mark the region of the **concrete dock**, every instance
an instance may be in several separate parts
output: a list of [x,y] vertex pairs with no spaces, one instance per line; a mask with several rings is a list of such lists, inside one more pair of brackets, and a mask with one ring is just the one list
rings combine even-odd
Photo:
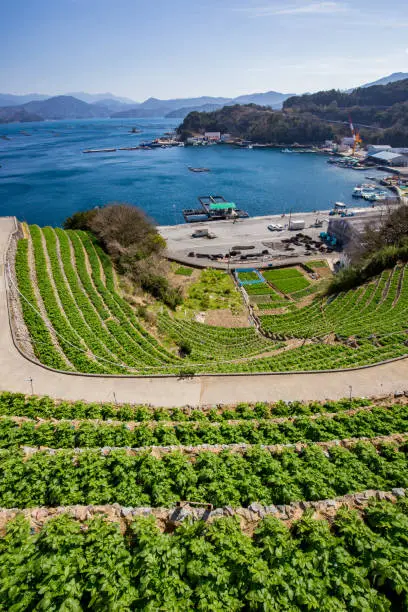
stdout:
[[[243,250],[242,253],[259,252],[268,250],[268,254],[263,255],[256,259],[243,262],[231,261],[231,267],[265,267],[271,264],[281,265],[298,263],[312,259],[317,259],[323,255],[318,251],[305,256],[305,247],[292,245],[294,250],[286,251],[284,240],[290,238],[300,232],[310,237],[314,240],[319,240],[319,236],[322,231],[327,231],[329,219],[329,210],[312,212],[292,213],[291,221],[305,220],[305,226],[304,230],[288,230],[289,215],[274,215],[235,220],[228,220],[176,225],[172,226],[161,226],[157,229],[167,242],[167,250],[169,258],[191,265],[205,267],[228,268],[228,260],[213,261],[207,258],[197,258],[197,254],[221,255],[225,256],[237,246],[255,247],[250,250]],[[349,208],[356,216],[367,218],[367,223],[371,215],[376,214],[381,207],[371,208]],[[214,234],[216,238],[210,239],[205,237],[193,238],[192,234],[199,229],[205,229]],[[284,227],[283,231],[270,231],[267,226],[271,224],[280,224]],[[317,219],[323,222],[322,227],[313,227]],[[330,257],[338,259],[338,253],[332,253]],[[194,257],[188,256],[191,252],[195,253]]]

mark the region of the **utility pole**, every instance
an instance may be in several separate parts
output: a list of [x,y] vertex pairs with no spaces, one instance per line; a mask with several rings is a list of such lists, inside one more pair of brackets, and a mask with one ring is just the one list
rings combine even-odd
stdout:
[[31,377],[27,379],[24,379],[28,382],[30,382],[31,390],[31,395],[34,395],[33,380],[33,378]]
[[352,399],[352,385],[349,385],[349,399],[351,405]]

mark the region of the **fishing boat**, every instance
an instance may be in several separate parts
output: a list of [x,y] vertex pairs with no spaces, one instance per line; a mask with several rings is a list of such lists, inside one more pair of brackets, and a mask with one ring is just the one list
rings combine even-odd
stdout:
[[365,191],[362,195],[363,198],[368,201],[376,201],[376,197],[377,195],[373,190],[372,192]]

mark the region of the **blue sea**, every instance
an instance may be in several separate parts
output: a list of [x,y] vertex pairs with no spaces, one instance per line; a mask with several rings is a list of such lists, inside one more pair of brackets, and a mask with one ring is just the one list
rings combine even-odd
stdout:
[[[30,223],[58,226],[74,212],[110,202],[126,202],[140,206],[159,224],[174,224],[183,222],[182,209],[197,206],[197,196],[212,194],[221,195],[249,212],[250,216],[306,211],[329,208],[336,200],[352,203],[351,193],[354,186],[363,179],[364,173],[339,168],[328,164],[325,156],[310,154],[284,154],[280,150],[256,149],[240,149],[225,145],[206,147],[191,147],[84,154],[82,150],[134,146],[144,141],[149,141],[176,127],[180,120],[159,119],[115,119],[59,121],[5,125],[0,125],[0,215],[13,215]],[[210,173],[191,173],[187,166],[204,166],[210,168]],[[140,129],[141,134],[131,134],[132,127]]]

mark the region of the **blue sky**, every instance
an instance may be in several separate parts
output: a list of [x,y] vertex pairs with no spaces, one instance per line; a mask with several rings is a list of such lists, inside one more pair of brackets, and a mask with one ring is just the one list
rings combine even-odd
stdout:
[[235,96],[249,92],[273,90],[296,93],[334,87],[348,88],[397,71],[408,72],[408,0],[356,0],[348,2],[339,0],[17,0],[3,0],[0,23],[0,91],[11,93],[35,92],[57,94],[69,91],[110,92],[140,101],[150,96],[162,98],[207,95]]

